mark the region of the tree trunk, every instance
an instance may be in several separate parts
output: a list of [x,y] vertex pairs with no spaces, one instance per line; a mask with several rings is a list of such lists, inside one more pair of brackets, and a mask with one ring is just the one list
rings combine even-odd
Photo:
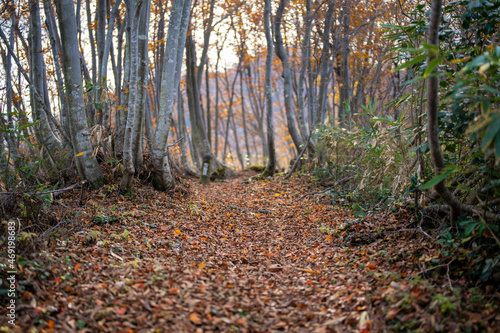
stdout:
[[29,5],[30,13],[30,34],[31,64],[30,72],[32,84],[32,88],[39,93],[39,97],[37,98],[34,91],[31,92],[31,102],[34,120],[38,122],[36,126],[36,134],[37,140],[40,145],[41,153],[49,164],[51,171],[57,172],[58,166],[64,159],[59,157],[55,154],[61,154],[63,150],[63,146],[54,132],[48,119],[51,112],[46,92],[47,88],[44,59],[43,58],[43,49],[41,39],[41,26],[39,2],[31,0]]
[[247,166],[251,163],[250,152],[248,138],[246,116],[245,102],[244,95],[245,93],[243,89],[243,73],[241,73],[240,76],[240,89],[242,113],[242,117],[244,136],[246,153],[245,164]]
[[83,81],[81,73],[79,51],[77,39],[76,21],[73,0],[60,0],[56,1],[63,52],[63,71],[65,79],[66,92],[68,97],[70,131],[77,167],[81,178],[87,180],[91,185],[96,186],[102,185],[104,177],[102,171],[93,154],[85,113],[85,104],[83,94]]
[[[229,81],[227,71],[227,69],[225,73],[225,81],[226,89],[229,94],[228,113],[228,117],[226,125],[226,138],[224,148],[224,154],[225,154],[228,143],[229,129],[230,124],[233,112],[232,113],[233,106],[235,87],[235,83],[236,83],[241,65],[241,59],[240,57],[240,62],[238,63],[238,67],[236,71],[235,76],[231,85],[231,88],[229,85]],[[235,140],[237,140],[235,128],[234,130]]]
[[138,74],[138,81],[137,110],[137,131],[133,139],[134,165],[137,174],[143,164],[143,152],[144,140],[145,118],[146,111],[148,104],[146,101],[148,94],[147,88],[148,80],[148,41],[149,23],[151,0],[145,0],[141,13],[139,22],[138,49],[138,59],[139,63]]
[[185,170],[190,170],[189,165],[187,157],[186,147],[186,143],[188,140],[188,134],[186,130],[185,118],[184,109],[184,100],[179,87],[178,95],[177,104],[179,131],[178,130],[179,135],[179,139],[183,138],[179,143],[181,154],[181,163]]
[[[104,58],[106,38],[106,0],[97,0],[96,13],[96,22],[97,20],[96,35],[97,49],[98,79],[96,83],[100,86],[106,83],[102,81],[104,77],[107,67],[107,60],[104,64]],[[94,100],[99,101],[100,108],[97,111],[95,118],[95,123],[100,125],[104,125],[103,121],[104,117],[103,116],[107,111],[107,106],[103,103],[104,93],[104,89],[99,89],[95,91]],[[109,26],[108,30],[113,30],[113,26]]]
[[[2,167],[3,173],[2,178],[7,191],[9,191],[15,187],[16,179],[14,170],[18,168],[18,158],[19,141],[16,137],[16,134],[11,131],[5,133],[5,140],[7,144],[6,150],[3,145],[4,137],[1,138],[0,148],[2,151]],[[6,52],[5,56],[4,68],[6,75],[6,104],[7,124],[8,128],[14,128],[14,121],[12,111],[14,91],[13,90],[11,68],[12,70],[12,55],[8,52]],[[15,39],[15,31],[16,17],[14,8],[16,3],[12,0],[11,7],[11,12],[9,44],[10,48],[14,49]],[[9,163],[9,160],[12,160],[12,167]]]
[[[94,85],[96,84],[97,74],[97,64],[96,49],[93,28],[92,30],[92,25],[93,19],[92,21],[91,7],[90,0],[86,0],[86,5],[87,25],[89,37],[89,43],[91,48],[92,66],[92,76],[90,81]],[[90,122],[95,123],[94,115],[95,117],[95,111],[91,103],[89,103],[87,109],[87,118]]]
[[155,167],[153,184],[156,189],[162,191],[171,190],[174,186],[174,180],[168,158],[167,145],[168,134],[177,93],[179,85],[183,53],[190,14],[191,0],[173,0],[172,5],[171,12],[166,42],[166,47],[165,60],[162,77],[160,100],[160,106],[157,116],[157,126],[152,147],[152,154],[154,169]]
[[[188,98],[189,111],[191,123],[191,130],[193,145],[201,154],[203,156],[210,155],[214,157],[209,143],[205,126],[201,112],[200,103],[199,88],[197,84],[195,46],[191,34],[189,34],[186,44],[186,65],[187,69],[186,74]],[[232,170],[228,168],[222,163],[215,158],[212,161],[213,171],[224,166],[226,175],[230,175],[234,174]]]
[[126,192],[130,190],[136,169],[134,165],[134,142],[137,136],[140,135],[139,122],[140,115],[136,113],[138,94],[138,68],[139,64],[138,45],[138,33],[140,14],[143,5],[142,0],[132,0],[127,3],[127,13],[133,17],[131,29],[129,32],[130,36],[129,52],[130,56],[130,71],[128,110],[124,136],[123,153],[123,166],[124,172],[120,187],[120,192]]
[[59,56],[62,52],[62,48],[59,36],[56,29],[56,24],[54,11],[52,6],[52,1],[48,0],[44,0],[44,10],[46,18],[46,24],[49,36],[56,73],[57,84],[59,100],[60,104],[60,110],[61,126],[66,133],[70,132],[69,128],[68,117],[69,110],[67,104],[67,98],[64,91],[64,82],[62,76],[59,59]]
[[281,27],[282,19],[285,7],[289,0],[280,0],[279,6],[275,18],[275,26],[274,33],[275,31],[276,53],[283,65],[284,89],[285,108],[288,128],[288,129],[298,154],[303,143],[295,123],[294,113],[292,109],[292,98],[291,75],[289,59],[285,49],[283,39],[281,33]]
[[[105,40],[101,41],[104,37],[101,38],[99,35],[100,33],[104,34],[105,33],[98,28],[98,50],[101,46],[102,50],[99,50],[99,73],[98,82],[100,86],[99,96],[99,100],[102,106],[101,114],[97,118],[97,123],[104,125],[106,129],[110,129],[110,122],[109,107],[106,103],[105,99],[105,95],[107,82],[105,82],[105,78],[107,81],[107,68],[109,55],[112,43],[112,38],[114,29],[114,25],[118,12],[121,0],[116,0],[111,11],[108,23],[108,29]],[[119,86],[115,87],[118,91]]]
[[321,55],[320,71],[320,80],[318,98],[318,102],[315,117],[315,127],[323,123],[326,115],[327,95],[327,90],[329,82],[330,52],[330,33],[333,15],[335,7],[335,0],[329,0],[328,7],[325,20],[323,34],[323,47]]
[[[439,88],[438,83],[438,77],[430,77],[427,80],[427,98],[428,120],[428,137],[430,150],[434,165],[435,176],[439,176],[443,171],[445,167],[445,163],[442,154],[439,140],[438,115],[438,92]],[[441,11],[442,4],[442,0],[433,0],[430,19],[428,38],[427,42],[431,45],[439,45],[439,40],[438,36]],[[454,221],[458,219],[462,205],[455,196],[451,193],[442,180],[441,182],[435,185],[434,188],[441,197],[450,207],[451,215],[449,220]],[[436,57],[432,56],[428,58],[428,64]]]
[[[314,18],[311,7],[311,0],[306,0],[306,8],[307,14],[305,22],[305,31],[303,40],[302,45],[301,66],[299,75],[297,99],[298,109],[298,118],[300,131],[303,139],[308,138],[308,132],[305,119],[305,104],[304,91],[306,70],[310,64],[310,56],[311,52],[310,47],[310,39],[312,27],[313,18]],[[266,71],[267,73],[267,66]]]
[[341,42],[341,59],[339,81],[340,88],[339,89],[339,116],[345,124],[349,117],[350,119],[350,114],[349,110],[350,104],[350,88],[349,65],[349,55],[350,51],[349,44],[349,36],[347,35],[350,23],[350,9],[346,7],[345,11],[346,11],[343,15],[343,25],[342,32],[343,36]]
[[271,9],[270,0],[265,0],[264,15],[264,26],[267,44],[265,83],[266,110],[267,112],[267,135],[268,151],[269,155],[266,169],[263,175],[269,176],[273,176],[276,169],[276,159],[274,137],[273,109],[272,106],[273,102],[272,93],[272,69],[273,51],[274,53],[270,24],[270,15]]

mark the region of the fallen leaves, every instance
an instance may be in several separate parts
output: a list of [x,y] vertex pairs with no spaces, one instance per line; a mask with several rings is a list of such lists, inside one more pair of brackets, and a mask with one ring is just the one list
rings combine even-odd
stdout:
[[114,313],[118,315],[122,315],[126,313],[127,311],[127,309],[125,308],[120,308],[114,311]]
[[201,324],[201,320],[197,313],[193,313],[189,315],[189,320],[193,323],[197,325]]
[[[254,181],[236,186],[242,179],[202,186],[195,182],[190,183],[191,194],[189,198],[172,198],[153,191],[148,187],[137,189],[142,194],[132,199],[107,197],[101,202],[94,198],[85,217],[89,230],[98,230],[95,243],[83,244],[81,240],[68,241],[65,249],[51,248],[43,262],[50,277],[46,279],[35,277],[41,267],[24,267],[24,274],[39,285],[37,293],[25,292],[22,301],[33,305],[31,312],[22,316],[21,329],[26,331],[35,326],[40,330],[67,332],[81,330],[111,332],[162,331],[165,327],[177,332],[216,331],[236,331],[375,332],[387,330],[397,322],[401,330],[433,330],[437,324],[444,332],[459,324],[465,327],[496,327],[500,320],[494,307],[470,307],[465,311],[460,299],[445,288],[404,280],[403,275],[412,276],[421,270],[418,266],[418,257],[426,264],[439,255],[432,245],[414,235],[406,233],[393,238],[374,232],[375,228],[396,222],[387,216],[360,220],[326,202],[320,202],[311,196],[297,204],[295,200],[309,191],[307,182],[297,178],[290,182]],[[104,216],[118,216],[120,223],[94,225],[96,212]],[[120,207],[126,207],[126,214],[118,214]],[[489,318],[487,323],[478,324],[481,318]],[[492,304],[499,298],[493,293]]]

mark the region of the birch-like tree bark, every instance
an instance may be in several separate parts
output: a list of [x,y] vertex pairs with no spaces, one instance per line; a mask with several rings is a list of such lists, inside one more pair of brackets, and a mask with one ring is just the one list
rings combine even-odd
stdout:
[[[106,85],[108,60],[112,44],[112,40],[115,22],[118,13],[121,0],[116,0],[111,10],[108,22],[108,28],[105,39],[99,35],[104,34],[103,29],[99,23],[98,26],[98,37],[99,71],[98,82],[100,86],[99,95],[99,100],[102,106],[102,110],[97,118],[97,123],[104,125],[106,129],[109,129],[111,124],[109,122],[110,118],[109,107],[104,100],[104,96],[106,92]],[[103,21],[101,10],[99,10],[99,19]],[[120,89],[118,85],[116,89]],[[103,23],[102,26],[106,26]]]
[[128,109],[124,135],[123,154],[123,175],[119,191],[126,192],[130,190],[136,170],[134,163],[134,142],[141,133],[139,121],[140,116],[138,112],[136,113],[138,94],[138,69],[139,65],[138,44],[138,34],[140,17],[143,6],[143,0],[127,1],[127,12],[133,18],[129,33],[130,37],[129,51],[130,55],[130,73],[128,105]]
[[77,35],[75,12],[73,0],[58,0],[56,2],[63,53],[63,71],[65,79],[66,94],[68,98],[70,134],[77,167],[81,178],[87,180],[92,186],[101,186],[104,177],[101,169],[94,155],[88,130],[83,92],[83,81],[81,72],[79,51]]
[[133,154],[134,166],[137,172],[142,167],[143,161],[144,132],[145,128],[145,113],[151,110],[145,111],[150,106],[147,102],[148,64],[149,66],[148,51],[149,29],[149,23],[151,0],[145,0],[145,3],[142,9],[139,22],[138,41],[138,58],[139,64],[138,71],[138,75],[137,114],[137,129],[135,134],[134,132],[133,149]]
[[243,89],[243,71],[240,75],[240,85],[241,103],[242,123],[243,127],[245,143],[246,155],[245,162],[245,166],[247,166],[252,163],[251,161],[251,157],[248,138],[248,130],[246,118],[246,112],[244,95],[245,93]]
[[[308,136],[308,132],[305,119],[305,104],[304,91],[306,75],[306,71],[311,62],[310,59],[311,50],[310,49],[310,39],[313,21],[314,17],[311,6],[311,0],[306,0],[306,9],[305,30],[304,37],[302,41],[301,67],[300,70],[298,84],[297,102],[298,106],[298,113],[299,128],[303,139],[306,139]],[[315,122],[309,122],[312,124]]]
[[172,4],[166,43],[165,61],[163,69],[160,97],[160,106],[157,117],[157,126],[152,147],[152,153],[154,169],[154,177],[153,184],[156,189],[162,191],[171,190],[174,186],[174,179],[168,158],[167,145],[168,134],[177,93],[180,80],[180,74],[182,62],[182,58],[190,15],[191,0],[173,0]]
[[277,56],[280,58],[283,67],[284,89],[284,93],[285,107],[288,130],[291,136],[293,142],[298,153],[300,150],[303,143],[301,136],[297,129],[293,110],[292,93],[292,85],[290,65],[289,58],[284,46],[283,38],[281,32],[281,25],[285,7],[289,0],[280,0],[279,6],[275,18],[274,27],[276,51]]
[[[95,86],[97,78],[98,71],[98,67],[96,52],[96,48],[95,37],[94,32],[92,26],[93,18],[92,20],[91,4],[90,0],[86,0],[86,6],[87,26],[88,30],[89,42],[91,49],[91,65],[92,75],[89,81]],[[88,104],[86,111],[87,113],[87,119],[92,122],[94,122],[95,110],[92,102]],[[95,96],[90,96],[89,93],[87,97],[93,100]],[[83,55],[82,57],[82,63],[84,62]],[[75,18],[79,21],[79,16]]]
[[[201,156],[210,155],[213,157],[212,163],[213,171],[223,166],[225,169],[225,175],[230,176],[234,172],[214,157],[208,138],[205,124],[201,113],[200,94],[200,90],[197,84],[196,68],[196,59],[194,42],[191,35],[189,35],[186,44],[186,75],[188,99],[189,112],[191,123],[191,134],[193,146],[199,151]],[[201,163],[198,158],[199,166]]]
[[[264,126],[265,116],[265,102],[262,105],[260,100],[265,101],[265,91],[262,96],[260,87],[254,88],[255,83],[260,81],[260,75],[258,70],[254,69],[255,74],[255,81],[252,81],[252,69],[251,65],[246,66],[247,70],[247,85],[249,93],[249,97],[251,109],[257,123],[256,128],[262,143],[262,150],[263,156],[268,156],[268,148],[265,131],[264,132],[265,124]],[[258,58],[255,64],[256,69],[260,67],[260,62]]]
[[[0,138],[1,159],[0,163],[2,166],[2,177],[7,191],[11,190],[15,185],[15,175],[13,171],[18,168],[18,155],[19,141],[13,131],[5,132],[5,141],[8,147],[4,147],[4,137]],[[3,53],[3,47],[2,50],[2,58],[6,60],[3,63],[6,76],[5,80],[6,84],[6,111],[7,121],[2,121],[3,124],[7,124],[8,128],[14,128],[14,123],[12,114],[13,108],[13,93],[12,76],[11,72],[12,68],[12,56],[9,52]],[[10,34],[8,43],[11,49],[14,49],[15,37],[15,26],[16,22],[15,7],[15,2],[13,0],[10,8],[11,13],[10,24]],[[8,163],[12,159],[12,166]]]
[[[235,76],[231,85],[230,87],[227,71],[227,69],[225,73],[225,83],[226,89],[229,94],[230,91],[229,102],[225,105],[227,105],[228,109],[227,108],[228,117],[226,125],[226,138],[224,146],[224,155],[226,154],[228,143],[228,137],[230,122],[233,116],[232,108],[233,110],[233,104],[235,88],[235,84],[237,80],[240,71],[241,63],[242,59],[240,57],[240,62],[238,63],[238,67]],[[234,131],[235,136],[235,140],[237,140],[236,136],[236,132]],[[239,147],[238,150],[239,152]]]
[[63,152],[63,146],[61,142],[54,132],[48,118],[51,114],[48,97],[45,65],[43,57],[42,36],[39,1],[31,0],[29,5],[30,13],[30,36],[29,36],[31,55],[30,73],[32,85],[32,89],[39,93],[38,99],[35,91],[31,91],[31,102],[34,120],[38,122],[35,133],[40,147],[41,154],[54,172],[58,171],[58,165],[64,159],[60,159],[55,155]]
[[274,50],[271,32],[270,15],[271,9],[270,0],[265,0],[264,15],[264,26],[267,44],[266,66],[265,81],[266,113],[267,111],[267,134],[268,152],[269,156],[266,169],[263,175],[269,176],[273,176],[276,168],[276,158],[274,138],[273,108],[272,106],[273,102],[272,93],[272,62]]
[[46,18],[46,24],[48,32],[50,42],[52,50],[53,61],[55,68],[56,72],[57,86],[59,90],[58,97],[59,95],[60,108],[61,128],[68,133],[70,132],[69,128],[67,98],[64,92],[64,83],[60,66],[59,56],[62,52],[60,38],[56,29],[56,23],[53,5],[51,0],[44,0],[44,10]]
[[329,82],[330,55],[330,33],[332,22],[333,15],[335,7],[335,0],[329,0],[328,4],[328,8],[325,19],[323,34],[323,47],[321,55],[320,72],[320,80],[318,96],[318,100],[316,112],[315,117],[315,127],[323,123],[326,115],[327,97],[327,90]]

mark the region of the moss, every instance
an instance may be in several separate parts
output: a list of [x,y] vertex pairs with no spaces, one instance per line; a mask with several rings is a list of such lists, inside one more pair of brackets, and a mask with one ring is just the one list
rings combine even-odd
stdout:
[[249,167],[249,171],[250,170],[257,172],[262,172],[264,171],[266,167],[261,165],[253,165]]
[[210,180],[214,181],[217,180],[221,180],[225,178],[226,176],[226,168],[224,167],[218,167],[211,175]]

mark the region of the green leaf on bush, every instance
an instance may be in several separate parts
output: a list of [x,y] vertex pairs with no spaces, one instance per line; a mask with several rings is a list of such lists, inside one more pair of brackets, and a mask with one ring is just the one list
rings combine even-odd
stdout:
[[425,71],[424,72],[424,78],[427,78],[437,67],[441,63],[443,59],[439,57],[438,57],[429,62],[429,63]]
[[444,180],[446,177],[456,171],[459,168],[456,166],[449,166],[446,171],[435,177],[419,187],[420,190],[424,190],[432,187]]
[[405,63],[399,66],[394,69],[394,72],[396,72],[400,70],[411,66],[415,64],[417,64],[425,60],[428,56],[427,54],[422,54],[424,55],[420,55]]
[[482,142],[482,149],[486,148],[494,141],[495,137],[496,136],[500,135],[500,119],[496,119],[490,123],[487,129]]

